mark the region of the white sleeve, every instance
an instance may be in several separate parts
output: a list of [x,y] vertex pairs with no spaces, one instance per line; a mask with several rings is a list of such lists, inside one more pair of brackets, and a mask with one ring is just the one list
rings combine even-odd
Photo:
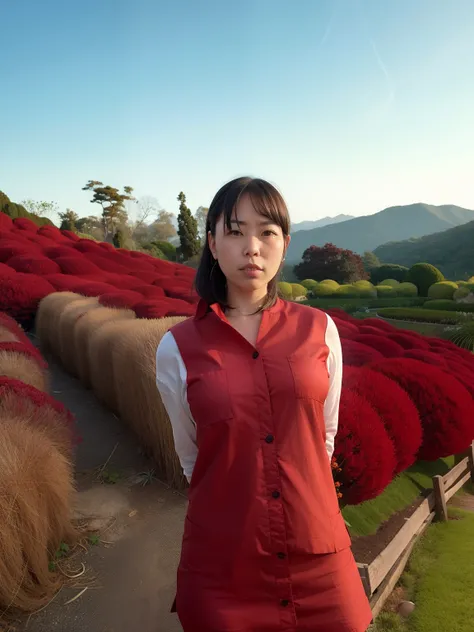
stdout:
[[338,427],[339,408],[342,384],[342,372],[343,368],[341,343],[337,328],[331,317],[327,315],[328,320],[325,339],[326,344],[329,349],[329,354],[327,360],[327,367],[329,375],[329,391],[324,406],[324,414],[326,433],[326,449],[330,461],[333,454],[335,437],[337,433]]
[[163,337],[156,352],[156,383],[164,406],[168,414],[172,426],[175,449],[186,477],[190,482],[198,451],[196,440],[196,425],[192,417],[187,399],[187,372],[177,344],[171,332],[167,332]]

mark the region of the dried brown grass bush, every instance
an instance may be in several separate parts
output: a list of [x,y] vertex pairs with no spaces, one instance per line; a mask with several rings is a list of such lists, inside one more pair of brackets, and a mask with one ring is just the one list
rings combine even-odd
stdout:
[[40,342],[40,346],[43,353],[51,353],[59,358],[60,343],[58,334],[59,320],[61,314],[65,306],[83,298],[81,295],[70,292],[58,292],[50,294],[41,300],[38,308],[35,323],[35,332]]
[[19,342],[19,337],[17,336],[11,331],[0,324],[0,343],[5,342]]
[[88,312],[99,308],[98,298],[94,297],[83,298],[65,306],[62,311],[59,320],[58,334],[60,343],[59,347],[60,351],[60,359],[65,369],[74,376],[78,377],[78,368],[76,364],[77,354],[75,348],[75,337],[74,332],[78,322]]
[[7,377],[19,380],[34,387],[43,392],[49,392],[49,378],[47,369],[43,367],[39,366],[38,362],[33,358],[23,354],[8,350],[4,350],[0,349],[0,376]]
[[175,317],[156,320],[140,319],[134,322],[134,327],[122,333],[119,339],[115,341],[112,352],[113,367],[118,403],[118,410],[120,418],[133,428],[147,451],[154,460],[160,477],[176,489],[183,489],[185,485],[184,477],[174,447],[172,429],[156,385],[156,352],[159,342],[172,325],[185,319],[181,317]]
[[70,509],[74,489],[72,464],[56,447],[42,427],[32,426],[25,420],[3,417],[0,422],[0,615],[13,614],[18,611],[31,612],[48,603],[60,586],[60,577],[50,571],[49,564],[62,542],[73,543],[78,535],[72,525]]
[[89,361],[90,351],[89,346],[93,333],[107,322],[122,320],[129,320],[137,318],[132,310],[103,307],[98,307],[97,309],[91,310],[84,314],[77,323],[74,332],[74,348],[76,355],[76,359],[75,363],[77,368],[78,376],[84,386],[91,387],[89,367]]
[[112,411],[118,413],[118,406],[113,371],[112,352],[114,347],[123,335],[137,327],[138,320],[130,319],[123,319],[116,321],[109,321],[105,323],[99,328],[92,331],[88,347],[89,359],[89,372],[92,389],[99,400]]

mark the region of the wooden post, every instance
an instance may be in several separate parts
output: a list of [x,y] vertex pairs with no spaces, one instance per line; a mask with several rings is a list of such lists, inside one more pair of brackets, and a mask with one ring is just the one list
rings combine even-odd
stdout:
[[370,583],[369,570],[369,564],[358,564],[357,565],[362,582],[366,596],[370,599],[372,592]]
[[474,442],[472,442],[470,447],[468,451],[469,462],[469,466],[471,474],[471,480],[474,484]]
[[447,505],[444,490],[444,485],[443,476],[438,475],[433,478],[433,486],[435,498],[435,508],[437,520],[442,521],[447,521],[448,519]]

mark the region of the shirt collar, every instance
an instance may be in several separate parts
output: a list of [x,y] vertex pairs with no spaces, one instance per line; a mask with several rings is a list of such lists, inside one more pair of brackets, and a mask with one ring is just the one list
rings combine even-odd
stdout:
[[[204,299],[200,299],[196,310],[195,319],[199,320],[203,318],[212,310],[220,319],[224,319],[224,314],[222,309],[218,303],[216,303],[209,305]],[[280,311],[284,303],[284,301],[278,297],[274,305],[266,310],[266,312],[272,313]]]

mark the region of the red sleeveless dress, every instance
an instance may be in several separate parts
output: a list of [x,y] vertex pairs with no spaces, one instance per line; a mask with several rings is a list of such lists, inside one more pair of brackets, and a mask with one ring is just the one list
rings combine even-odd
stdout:
[[263,314],[256,346],[252,346],[229,324],[220,308],[200,303],[196,316],[173,327],[163,340],[157,353],[157,384],[173,424],[174,400],[182,395],[163,386],[165,371],[176,371],[174,359],[169,356],[170,336],[186,372],[184,391],[188,411],[196,430],[197,457],[193,468],[177,584],[176,609],[185,632],[364,632],[373,618],[350,547],[350,538],[339,508],[326,445],[324,406],[330,383],[327,361],[329,350],[325,340],[328,317],[323,311],[280,300]]

